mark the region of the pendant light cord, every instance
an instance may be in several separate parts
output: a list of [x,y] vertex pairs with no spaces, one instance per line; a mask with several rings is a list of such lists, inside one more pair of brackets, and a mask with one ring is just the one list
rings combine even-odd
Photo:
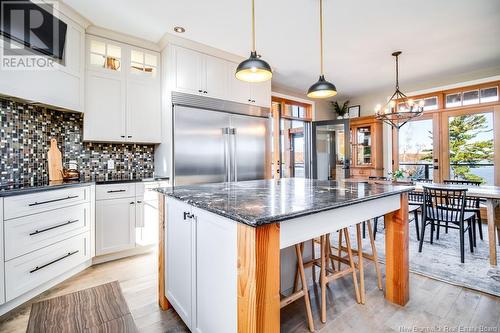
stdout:
[[396,57],[396,62],[395,60],[396,66],[396,89],[398,92],[399,88],[399,73],[398,66],[399,68],[398,63],[398,57],[399,55],[394,56]]
[[323,0],[320,0],[320,69],[321,75],[324,75],[323,62]]
[[254,0],[252,0],[252,51],[255,52],[256,50],[256,46],[255,29],[255,7]]

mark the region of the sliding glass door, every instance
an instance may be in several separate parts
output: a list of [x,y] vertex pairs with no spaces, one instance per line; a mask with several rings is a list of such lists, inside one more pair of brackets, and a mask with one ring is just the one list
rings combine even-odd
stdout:
[[399,130],[399,145],[398,149],[399,161],[399,169],[404,170],[410,175],[412,179],[418,179],[433,180],[433,168],[434,152],[433,145],[434,139],[433,126],[433,122],[432,118],[426,118],[409,122]]

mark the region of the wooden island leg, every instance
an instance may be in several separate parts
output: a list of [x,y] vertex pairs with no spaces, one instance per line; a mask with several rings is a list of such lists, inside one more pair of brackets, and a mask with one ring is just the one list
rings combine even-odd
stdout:
[[158,299],[159,305],[162,310],[168,310],[171,306],[166,297],[165,296],[165,278],[166,280],[165,271],[165,245],[165,227],[166,219],[165,196],[162,194],[158,194],[159,198],[159,233],[158,256]]
[[[485,203],[487,212],[488,230],[489,248],[490,266],[497,266],[496,236],[495,232],[498,225],[500,225],[500,220],[499,216],[495,213],[497,202],[493,199],[488,198]],[[499,221],[495,220],[499,217]]]
[[243,224],[238,224],[237,241],[238,265],[238,333],[271,333],[280,331],[280,233],[279,224],[275,223],[254,228]]
[[399,210],[386,214],[384,220],[385,220],[386,262],[386,299],[396,304],[403,306],[409,301],[409,234],[408,211],[408,194],[406,193],[400,195],[401,204]]

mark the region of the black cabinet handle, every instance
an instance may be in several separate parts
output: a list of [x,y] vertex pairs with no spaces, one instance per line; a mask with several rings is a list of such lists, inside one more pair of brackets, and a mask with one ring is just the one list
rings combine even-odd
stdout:
[[66,200],[77,198],[79,197],[77,196],[67,196],[69,197],[56,199],[40,202],[35,202],[28,205],[30,207],[44,204],[56,202]]
[[141,201],[137,201],[138,204],[141,204],[143,202]]
[[192,214],[188,212],[184,212],[184,220],[189,219],[191,219],[195,217],[194,214]]
[[130,202],[130,206],[131,205],[135,204],[135,202]]
[[128,135],[127,138],[132,138],[132,136],[130,135]]
[[79,252],[79,250],[77,250],[75,251],[69,252],[65,255],[48,263],[41,266],[37,266],[33,269],[29,271],[29,273],[33,273],[46,267],[60,261],[73,255]]
[[207,94],[207,91],[203,91],[203,93]]
[[248,99],[248,102],[251,102],[251,99]]
[[71,224],[75,223],[79,221],[78,219],[74,220],[71,220],[64,223],[47,228],[39,230],[35,230],[35,231],[29,234],[31,236],[42,233],[48,231],[65,226]]
[[200,90],[197,91],[200,93],[202,93],[204,91],[200,89]]
[[107,193],[113,193],[126,192],[126,190],[122,189],[118,190],[108,190]]

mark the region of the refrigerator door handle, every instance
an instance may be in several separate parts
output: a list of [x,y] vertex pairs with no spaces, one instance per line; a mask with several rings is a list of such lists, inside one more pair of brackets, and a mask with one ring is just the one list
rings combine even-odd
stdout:
[[236,164],[237,159],[236,140],[236,129],[234,128],[230,128],[231,145],[231,155],[232,173],[233,177],[232,181],[237,181],[237,162]]
[[230,143],[229,132],[230,134],[229,128],[222,128],[222,131],[224,139],[224,173],[225,173],[224,177],[224,181],[227,182],[231,181],[230,166],[230,146],[229,148]]

